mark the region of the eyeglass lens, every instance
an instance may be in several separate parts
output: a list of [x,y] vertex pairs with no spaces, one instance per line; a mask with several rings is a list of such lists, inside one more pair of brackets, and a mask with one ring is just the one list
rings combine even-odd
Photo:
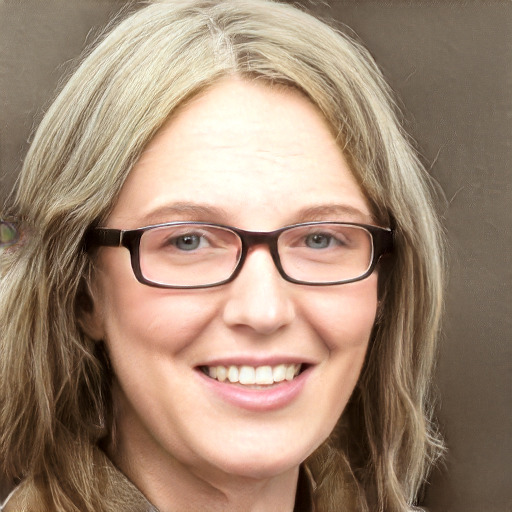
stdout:
[[180,286],[196,286],[216,283],[228,279],[235,269],[241,256],[241,240],[234,232],[218,227],[182,224],[175,226],[167,226],[159,227],[146,231],[141,237],[139,250],[141,271],[144,277],[150,281],[161,284]]

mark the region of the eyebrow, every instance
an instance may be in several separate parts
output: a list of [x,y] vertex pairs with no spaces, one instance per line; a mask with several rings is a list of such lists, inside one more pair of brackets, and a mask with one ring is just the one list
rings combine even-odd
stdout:
[[298,211],[297,222],[305,222],[319,220],[334,220],[351,221],[365,223],[374,223],[376,219],[371,213],[368,213],[356,207],[346,204],[323,204],[304,208]]
[[[147,214],[140,219],[143,225],[151,225],[174,220],[177,217],[186,218],[186,220],[192,220],[224,223],[230,218],[229,212],[223,208],[217,206],[205,204],[184,202],[177,202],[171,204],[158,207]],[[322,220],[332,220],[349,221],[365,223],[374,223],[375,219],[373,215],[353,206],[346,204],[321,204],[305,207],[298,210],[290,219],[290,224]]]
[[197,220],[213,219],[218,220],[224,219],[228,217],[228,212],[224,209],[213,205],[182,202],[178,202],[159,207],[153,210],[141,218],[141,221],[147,225],[165,222],[174,217],[179,216]]

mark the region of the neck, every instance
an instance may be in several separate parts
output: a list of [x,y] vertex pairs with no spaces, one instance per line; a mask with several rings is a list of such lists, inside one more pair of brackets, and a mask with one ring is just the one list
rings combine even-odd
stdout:
[[196,512],[207,510],[214,512],[267,512],[271,510],[287,511],[292,512],[294,508],[298,474],[298,467],[281,474],[264,478],[252,478],[234,475],[218,471],[198,470],[169,456],[157,461],[147,453],[119,451],[120,445],[116,451],[109,450],[109,456],[122,471],[160,512],[175,512],[181,510]]
[[181,456],[174,456],[171,449],[165,449],[138,421],[130,421],[130,414],[126,409],[116,423],[116,440],[106,448],[108,456],[159,512],[174,512],[184,510],[191,512],[202,512],[206,510],[214,512],[267,512],[271,510],[277,510],[281,512],[293,512],[299,471],[298,465],[276,474],[268,470],[261,474],[255,473],[249,462],[243,474],[236,474],[214,466],[192,454],[183,455],[182,451],[176,450]]

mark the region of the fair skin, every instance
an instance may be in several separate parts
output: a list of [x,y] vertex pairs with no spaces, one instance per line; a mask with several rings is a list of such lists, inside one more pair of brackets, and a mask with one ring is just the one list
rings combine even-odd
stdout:
[[[329,436],[352,393],[361,370],[377,308],[377,275],[351,284],[322,287],[298,285],[285,281],[278,273],[266,247],[258,245],[251,250],[240,274],[233,282],[213,288],[189,290],[156,289],[136,282],[126,248],[107,247],[99,249],[93,286],[94,311],[86,319],[86,327],[92,337],[106,341],[116,377],[113,391],[118,438],[108,451],[111,458],[160,511],[292,511],[299,465]],[[156,223],[185,220],[220,223],[254,231],[268,231],[299,222],[323,220],[374,223],[367,202],[322,116],[308,100],[296,91],[227,78],[199,95],[179,110],[150,143],[123,186],[117,204],[105,224],[112,228],[131,229]],[[199,368],[220,365],[256,366],[299,363],[304,371],[292,381],[259,387],[220,382],[205,375]]]

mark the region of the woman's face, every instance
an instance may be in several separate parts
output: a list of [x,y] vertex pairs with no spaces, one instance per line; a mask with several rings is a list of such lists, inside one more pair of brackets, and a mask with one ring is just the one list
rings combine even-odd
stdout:
[[[114,398],[117,427],[117,456],[122,467],[136,460],[138,465],[155,470],[167,464],[178,465],[206,477],[218,474],[266,478],[296,467],[327,438],[344,409],[359,376],[376,313],[377,301],[377,278],[375,274],[360,282],[325,287],[297,285],[284,280],[279,274],[265,245],[251,248],[241,272],[233,282],[209,289],[160,289],[141,284],[135,279],[126,248],[100,248],[93,288],[94,312],[88,320],[89,333],[107,344],[116,378]],[[147,147],[123,187],[117,203],[106,224],[110,228],[131,229],[158,223],[187,220],[218,223],[253,231],[269,231],[295,223],[311,221],[349,221],[373,223],[370,209],[327,125],[315,107],[299,92],[228,78],[193,99],[174,116]],[[301,373],[292,380],[259,386],[222,382],[205,374],[204,369],[221,366],[274,367],[300,365]]]

